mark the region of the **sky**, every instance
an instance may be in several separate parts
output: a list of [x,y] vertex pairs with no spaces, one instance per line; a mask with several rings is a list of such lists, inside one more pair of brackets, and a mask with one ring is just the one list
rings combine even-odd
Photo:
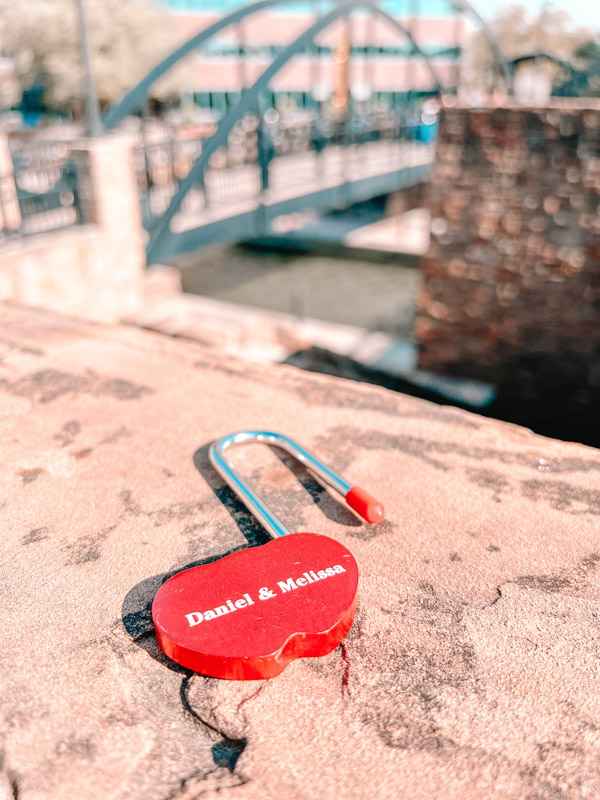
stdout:
[[[555,0],[548,5],[555,8],[563,8],[571,14],[575,26],[586,26],[600,31],[600,0]],[[158,0],[162,3],[180,11],[185,11],[218,8],[229,11],[251,0]],[[543,5],[543,0],[471,0],[473,5],[483,18],[488,19],[494,15],[500,8],[514,4],[524,5],[533,16],[540,11]],[[399,15],[405,13],[414,4],[421,9],[421,13],[446,14],[450,11],[447,0],[387,0],[386,4],[389,8],[394,7]]]
[[[567,10],[577,25],[589,26],[600,30],[600,3],[596,0],[557,0],[549,5],[554,8]],[[472,0],[473,6],[486,18],[493,16],[500,8],[513,4],[505,0]],[[531,14],[538,13],[543,4],[540,0],[515,0],[515,2],[528,8]]]

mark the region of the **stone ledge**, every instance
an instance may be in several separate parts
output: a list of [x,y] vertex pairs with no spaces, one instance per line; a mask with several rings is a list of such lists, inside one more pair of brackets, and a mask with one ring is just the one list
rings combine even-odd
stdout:
[[[163,799],[388,798],[591,798],[600,796],[599,546],[600,464],[597,450],[542,438],[523,429],[375,388],[280,367],[249,365],[186,342],[123,327],[105,327],[23,308],[0,306],[0,408],[4,496],[0,501],[3,535],[3,691],[0,703],[5,721],[0,796],[21,798]],[[246,426],[284,430],[382,498],[389,518],[381,527],[368,528],[298,466],[285,464],[266,448],[246,448],[234,457],[292,528],[324,532],[352,548],[361,571],[359,612],[346,643],[324,659],[294,662],[277,680],[261,683],[220,682],[182,671],[157,651],[148,606],[164,574],[265,538],[260,528],[223,486],[206,461],[207,444],[217,436]]]

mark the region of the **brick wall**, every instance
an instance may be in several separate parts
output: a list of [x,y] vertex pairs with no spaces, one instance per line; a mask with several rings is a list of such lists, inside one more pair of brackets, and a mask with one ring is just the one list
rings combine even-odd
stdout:
[[421,367],[444,374],[485,380],[497,388],[498,400],[492,412],[555,435],[577,436],[597,423],[595,419],[600,397],[600,105],[592,101],[587,105],[572,103],[541,109],[444,109],[441,115],[436,164],[425,199],[432,216],[431,248],[422,260],[423,284],[416,327]]

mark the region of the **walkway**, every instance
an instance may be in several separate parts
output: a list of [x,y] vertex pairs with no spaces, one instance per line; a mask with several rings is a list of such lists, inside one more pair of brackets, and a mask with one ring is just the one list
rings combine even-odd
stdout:
[[[169,255],[190,251],[198,247],[219,242],[251,239],[270,231],[287,230],[305,223],[311,215],[350,205],[420,183],[427,179],[434,152],[429,144],[390,140],[346,146],[329,146],[318,155],[314,150],[278,157],[271,162],[269,169],[269,188],[262,193],[260,167],[257,163],[208,170],[204,190],[200,186],[189,192],[182,209],[172,222],[173,239],[169,244]],[[152,189],[149,198],[151,215],[157,217],[164,213],[176,188],[172,182]],[[293,219],[285,219],[290,215],[300,215]]]

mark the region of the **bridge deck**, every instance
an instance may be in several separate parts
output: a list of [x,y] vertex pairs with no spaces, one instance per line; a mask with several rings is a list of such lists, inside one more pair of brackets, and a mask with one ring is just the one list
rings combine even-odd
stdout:
[[[319,153],[309,151],[278,157],[269,164],[269,188],[262,191],[260,165],[252,164],[207,171],[205,183],[206,198],[202,186],[190,191],[179,214],[172,220],[171,235],[163,248],[159,245],[153,252],[153,262],[212,243],[250,239],[270,232],[298,227],[313,214],[347,206],[419,183],[426,179],[433,159],[433,146],[414,142],[387,140],[348,146],[331,146]],[[157,216],[164,210],[165,198],[157,197],[153,204],[152,213]]]

